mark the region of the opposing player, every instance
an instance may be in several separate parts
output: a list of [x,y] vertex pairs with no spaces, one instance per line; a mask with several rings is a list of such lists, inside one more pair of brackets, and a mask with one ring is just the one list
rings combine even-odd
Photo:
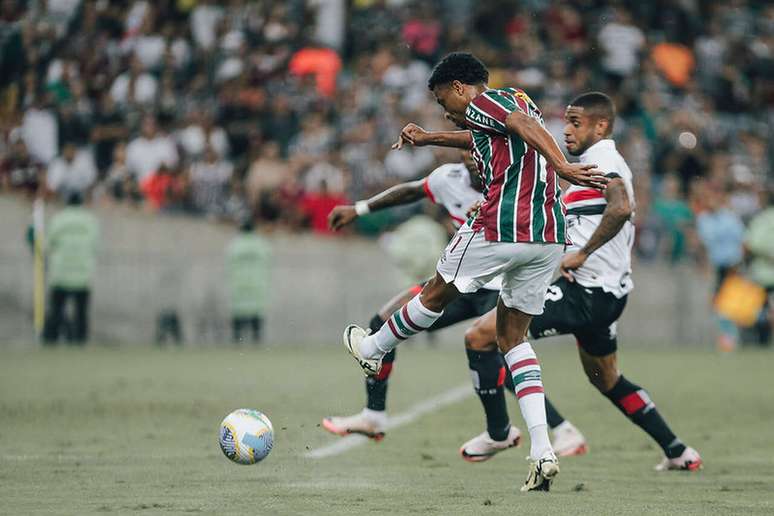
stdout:
[[[330,227],[336,231],[362,214],[414,202],[425,198],[444,207],[457,229],[464,223],[468,208],[483,200],[481,183],[478,172],[469,152],[462,151],[463,162],[443,165],[421,180],[396,185],[381,193],[352,205],[336,206],[329,216]],[[471,350],[466,346],[466,353],[475,389],[486,413],[487,430],[460,448],[461,457],[470,462],[486,461],[501,451],[517,445],[520,439],[520,431],[509,423],[504,392],[504,384],[513,388],[501,354],[496,348],[481,350]],[[324,429],[341,436],[357,433],[379,441],[385,436],[387,388],[397,350],[393,350],[382,358],[382,367],[378,375],[366,377],[367,405],[361,412],[350,416],[324,417],[322,424]],[[442,316],[427,329],[431,332],[481,316],[496,306],[501,283],[500,278],[495,278],[475,292],[463,294],[447,306]],[[554,446],[558,455],[573,455],[585,452],[585,440],[573,425],[562,419],[546,397],[546,409],[549,416],[549,426],[552,430]],[[373,317],[369,325],[371,331],[378,331],[391,314],[421,291],[421,285],[415,285],[392,300]]]
[[[631,172],[611,137],[615,115],[614,104],[608,96],[593,91],[575,98],[566,110],[565,141],[568,152],[583,161],[596,163],[607,175],[610,180],[604,192],[591,188],[571,186],[563,197],[567,207],[568,230],[572,246],[562,260],[560,269],[562,276],[548,288],[544,313],[532,319],[529,332],[532,339],[561,334],[572,334],[576,337],[581,364],[590,382],[626,416],[655,440],[666,455],[656,470],[697,470],[703,465],[699,454],[676,437],[662,417],[646,391],[623,376],[618,369],[617,354],[616,322],[624,310],[628,294],[632,289],[630,253],[634,238],[634,228],[630,218],[635,206]],[[493,310],[475,323],[468,333],[469,346],[483,351],[496,349],[498,314]]]
[[569,163],[544,125],[540,111],[523,91],[514,89],[491,90],[487,85],[488,71],[478,59],[468,53],[454,53],[445,57],[433,70],[427,85],[444,109],[446,118],[465,130],[428,132],[413,123],[404,127],[396,145],[437,145],[471,150],[484,184],[484,201],[475,219],[462,225],[439,259],[436,276],[423,287],[422,292],[394,313],[378,331],[371,335],[356,325],[347,326],[344,333],[345,346],[367,376],[379,375],[384,356],[395,348],[399,342],[431,326],[447,306],[462,293],[474,292],[495,277],[502,275],[502,287],[497,307],[497,342],[513,377],[520,408],[530,435],[530,471],[521,491],[548,490],[559,471],[558,462],[549,440],[540,367],[536,355],[525,337],[532,316],[542,314],[545,293],[562,253],[565,242],[565,220],[557,174],[573,183],[590,187],[603,187],[608,180],[591,165]]

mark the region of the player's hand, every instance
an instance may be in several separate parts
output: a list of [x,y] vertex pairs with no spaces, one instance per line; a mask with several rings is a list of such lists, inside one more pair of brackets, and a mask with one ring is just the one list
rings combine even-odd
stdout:
[[591,164],[571,163],[567,163],[559,169],[556,170],[557,174],[571,183],[582,186],[590,187],[595,189],[604,190],[609,180],[602,171],[598,170],[597,165]]
[[561,275],[571,282],[574,282],[574,278],[572,272],[578,269],[584,264],[588,257],[589,256],[581,251],[568,253],[563,256],[560,266],[560,271]]
[[328,217],[328,225],[331,230],[336,231],[355,220],[358,216],[354,206],[352,205],[341,205],[333,208]]
[[472,217],[477,214],[480,208],[484,201],[478,200],[470,206],[466,212],[466,215],[468,218]]
[[393,144],[391,148],[395,150],[399,150],[407,143],[416,146],[422,146],[427,143],[426,138],[428,134],[423,128],[413,123],[408,123],[402,130],[396,143]]

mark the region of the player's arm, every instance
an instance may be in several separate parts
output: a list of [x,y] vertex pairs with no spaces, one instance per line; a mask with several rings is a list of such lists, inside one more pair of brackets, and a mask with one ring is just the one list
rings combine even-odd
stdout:
[[328,219],[329,227],[335,231],[352,222],[359,216],[370,212],[411,203],[419,200],[425,197],[424,179],[396,185],[366,200],[359,201],[353,205],[341,205],[334,208],[329,215]]
[[409,123],[402,129],[397,142],[392,145],[392,149],[400,150],[406,142],[415,146],[425,146],[429,145],[458,148],[463,149],[470,149],[472,145],[472,137],[470,131],[466,130],[450,131],[427,131],[415,124]]
[[605,196],[607,203],[600,222],[598,226],[582,249],[576,252],[567,254],[563,257],[560,268],[561,274],[569,280],[573,280],[571,272],[582,266],[590,255],[614,237],[621,230],[632,214],[632,206],[623,179],[615,177],[610,180],[605,191]]
[[603,189],[608,181],[603,172],[597,170],[596,164],[577,164],[569,163],[553,137],[538,120],[519,109],[514,109],[505,119],[506,131],[519,137],[541,154],[553,168],[559,176],[574,184],[594,188]]

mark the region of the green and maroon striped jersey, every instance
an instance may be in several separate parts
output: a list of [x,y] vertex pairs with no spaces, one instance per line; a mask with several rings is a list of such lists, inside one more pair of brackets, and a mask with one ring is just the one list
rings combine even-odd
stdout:
[[542,115],[534,102],[520,89],[489,89],[471,101],[466,110],[465,117],[472,134],[472,153],[485,186],[485,199],[473,224],[474,229],[484,229],[487,241],[515,242],[566,243],[565,210],[561,200],[561,191],[555,171],[538,152],[516,135],[508,132],[505,122],[508,115],[518,109],[542,122]]

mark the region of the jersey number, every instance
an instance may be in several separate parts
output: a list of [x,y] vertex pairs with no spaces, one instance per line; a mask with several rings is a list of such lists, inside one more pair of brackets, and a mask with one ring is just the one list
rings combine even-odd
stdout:
[[545,300],[555,302],[561,300],[563,297],[563,292],[558,286],[552,285],[548,287],[545,297]]

